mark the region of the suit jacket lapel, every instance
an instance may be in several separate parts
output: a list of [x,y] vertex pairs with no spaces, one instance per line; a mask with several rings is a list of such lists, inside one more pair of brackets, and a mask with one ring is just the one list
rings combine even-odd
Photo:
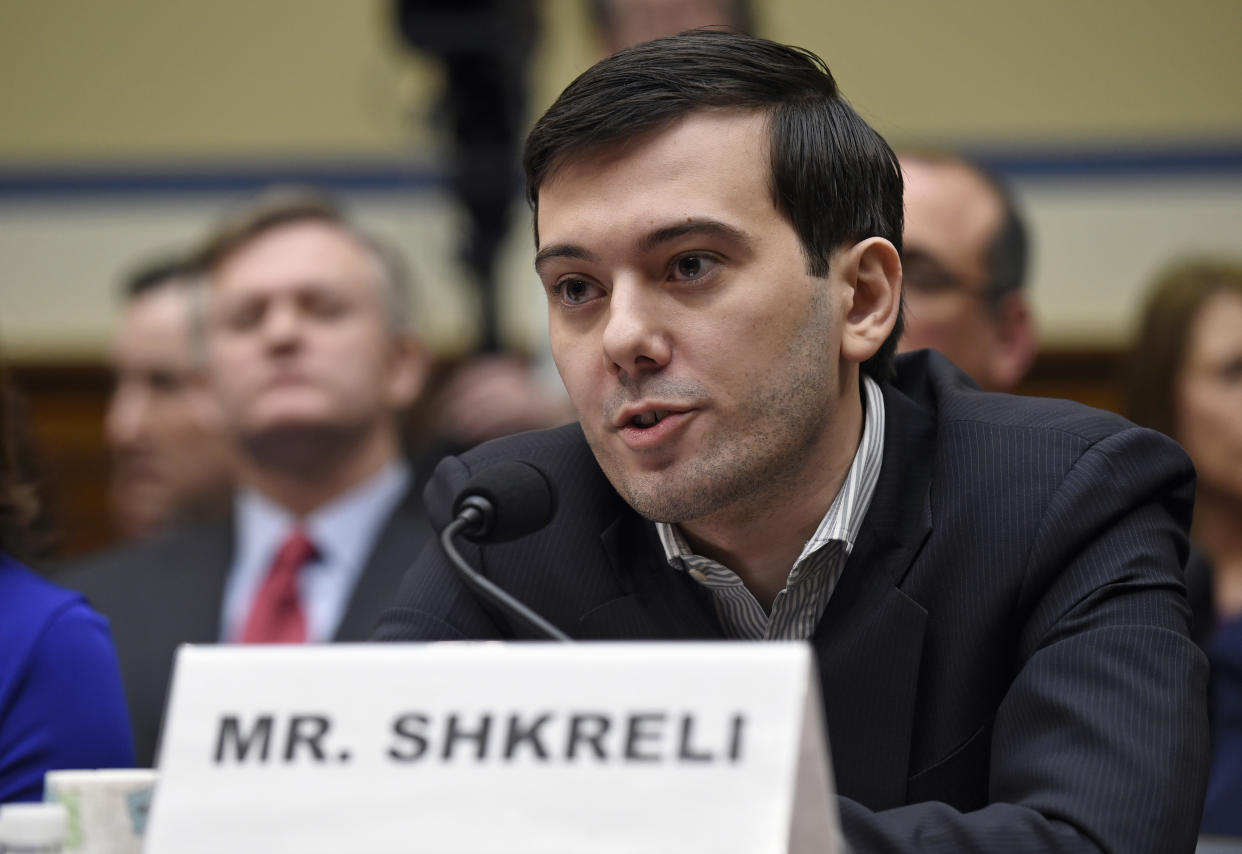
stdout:
[[927,413],[890,387],[885,387],[885,457],[870,507],[846,567],[814,636],[839,792],[877,809],[904,804],[926,611],[899,589],[900,585],[931,530],[930,494],[936,426]]
[[[885,459],[867,515],[841,579],[812,638],[816,650],[839,792],[876,810],[905,803],[911,741],[927,612],[899,587],[931,531],[930,496],[936,426],[927,412],[890,386],[884,389],[886,410]],[[623,595],[587,611],[580,619],[581,638],[719,639],[724,637],[706,592],[690,578],[668,567],[652,525],[624,507],[600,538]]]
[[[170,647],[180,643],[217,643],[220,637],[224,591],[234,553],[234,530],[230,519],[226,522],[194,529],[175,540],[177,573],[167,572],[167,567],[161,567],[162,572],[152,576],[150,582],[164,590],[152,591],[149,601],[162,602],[169,606],[162,609],[169,619],[165,623]],[[168,603],[183,602],[185,607],[175,607]]]
[[667,564],[653,526],[625,506],[601,535],[601,541],[611,568],[624,595],[592,608],[579,619],[581,637],[595,639],[722,639],[723,635],[704,590],[684,573],[676,571]]
[[399,586],[407,570],[430,537],[430,529],[426,518],[419,510],[419,489],[412,486],[385,524],[368,556],[366,564],[357,581],[344,614],[333,636],[334,641],[363,641],[371,636],[382,613],[394,603]]

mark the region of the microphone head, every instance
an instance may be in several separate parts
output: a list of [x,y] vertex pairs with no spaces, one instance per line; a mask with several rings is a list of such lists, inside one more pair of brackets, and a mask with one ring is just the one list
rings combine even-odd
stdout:
[[[484,512],[480,526],[461,532],[475,542],[502,542],[518,538],[539,530],[550,522],[555,508],[554,490],[546,475],[532,464],[517,460],[506,460],[485,468],[473,477],[457,495],[453,505],[453,515],[458,516],[467,506],[474,506]],[[489,509],[477,499],[483,499]]]

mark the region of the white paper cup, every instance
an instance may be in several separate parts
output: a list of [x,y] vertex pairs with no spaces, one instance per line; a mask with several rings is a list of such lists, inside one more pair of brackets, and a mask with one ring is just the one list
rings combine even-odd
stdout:
[[67,854],[140,854],[147,816],[157,776],[154,769],[105,769],[101,770],[61,770],[48,772],[45,777],[44,800],[62,803],[68,811],[68,830],[63,851]]

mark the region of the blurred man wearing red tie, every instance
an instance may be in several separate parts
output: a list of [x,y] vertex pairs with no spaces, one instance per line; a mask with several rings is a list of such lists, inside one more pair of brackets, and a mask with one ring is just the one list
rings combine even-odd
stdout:
[[351,224],[331,202],[307,191],[270,192],[225,221],[209,239],[201,257],[208,280],[205,325],[209,375],[237,461],[235,506],[228,522],[175,529],[153,541],[96,560],[71,578],[112,621],[124,671],[140,761],[151,761],[176,645],[185,642],[316,642],[365,639],[428,532],[415,495],[414,476],[402,456],[396,413],[413,402],[422,386],[427,359],[408,325],[408,308],[399,265],[378,243]]

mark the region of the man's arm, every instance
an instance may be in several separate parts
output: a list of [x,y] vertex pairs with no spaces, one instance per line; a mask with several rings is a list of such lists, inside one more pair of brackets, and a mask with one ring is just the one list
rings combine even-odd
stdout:
[[1043,513],[1027,562],[1015,614],[1022,620],[1014,677],[992,723],[988,807],[967,814],[933,801],[875,813],[846,798],[839,801],[845,834],[855,852],[1178,852],[1194,850],[1207,773],[1206,660],[1188,637],[1188,612],[1181,575],[1193,473],[1179,448],[1157,434],[1131,428],[1088,447],[1064,478]]

